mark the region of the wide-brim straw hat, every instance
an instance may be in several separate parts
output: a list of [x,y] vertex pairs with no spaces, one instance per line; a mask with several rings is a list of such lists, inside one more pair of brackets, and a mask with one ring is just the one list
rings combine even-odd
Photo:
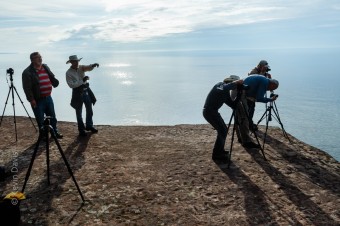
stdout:
[[80,58],[78,59],[77,55],[73,55],[69,56],[69,60],[65,63],[67,64],[71,62],[69,61],[79,61],[83,58]]
[[236,75],[230,75],[230,76],[224,79],[223,82],[225,83],[229,83],[240,79],[240,77]]

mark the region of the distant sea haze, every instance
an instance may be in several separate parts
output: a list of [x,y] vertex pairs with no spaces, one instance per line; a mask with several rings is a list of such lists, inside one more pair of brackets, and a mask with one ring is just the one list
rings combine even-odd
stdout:
[[[202,109],[206,96],[214,84],[233,74],[243,77],[263,58],[269,62],[272,76],[281,82],[279,88],[274,92],[280,95],[276,102],[280,117],[286,131],[301,140],[325,151],[340,162],[340,152],[338,142],[340,135],[340,79],[338,65],[340,54],[339,49],[282,49],[278,50],[236,50],[214,51],[130,52],[95,52],[73,53],[83,58],[80,63],[84,64],[99,63],[100,67],[86,74],[90,76],[90,85],[98,100],[94,107],[94,123],[112,125],[155,125],[200,124],[207,123],[202,116]],[[52,91],[58,120],[76,122],[74,109],[69,105],[71,97],[71,90],[66,84],[65,73],[70,65],[65,63],[70,53],[66,52],[41,53],[44,61],[56,75],[60,82],[60,86]],[[8,68],[14,68],[13,82],[30,115],[34,115],[22,89],[21,73],[29,64],[29,54],[17,54],[0,54],[0,83],[0,110],[4,109],[10,82],[6,72]],[[258,121],[266,109],[264,104],[257,102],[255,111],[254,122]],[[15,109],[17,115],[27,115],[17,97],[15,95]],[[226,122],[230,119],[231,110],[225,105],[220,111]],[[6,108],[5,115],[13,115],[12,100],[11,96]],[[281,126],[274,120],[268,123],[272,126]]]

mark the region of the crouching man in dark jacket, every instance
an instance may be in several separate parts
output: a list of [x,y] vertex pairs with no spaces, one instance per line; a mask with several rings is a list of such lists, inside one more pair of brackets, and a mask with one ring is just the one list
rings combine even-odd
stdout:
[[203,113],[204,118],[217,130],[217,136],[213,150],[212,159],[215,161],[227,161],[229,156],[228,152],[224,150],[225,143],[227,134],[227,127],[223,119],[218,111],[224,103],[235,110],[235,115],[234,126],[236,126],[236,130],[238,139],[242,146],[246,148],[260,148],[259,144],[254,143],[251,138],[249,134],[249,126],[247,111],[246,107],[244,107],[246,103],[244,96],[245,94],[244,85],[244,81],[237,76],[232,75],[221,82],[217,83],[212,89],[208,95],[204,106]]
[[205,102],[203,110],[203,115],[206,120],[217,130],[217,137],[214,146],[212,156],[212,160],[223,161],[227,161],[229,154],[228,152],[224,150],[227,132],[227,127],[223,119],[218,111],[222,106],[223,104],[227,104],[230,108],[235,108],[236,106],[231,96],[231,91],[236,90],[238,85],[242,85],[244,80],[239,80],[239,76],[231,76],[222,82],[217,83],[211,90],[208,95]]

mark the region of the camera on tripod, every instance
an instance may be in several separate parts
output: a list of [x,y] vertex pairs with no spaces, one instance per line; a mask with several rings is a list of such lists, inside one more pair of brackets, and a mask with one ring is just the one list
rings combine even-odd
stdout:
[[14,70],[11,68],[10,68],[6,70],[6,73],[12,75],[14,74]]
[[242,90],[249,90],[250,86],[249,88],[249,85],[242,84],[238,84],[237,86],[237,90],[241,91]]
[[270,97],[275,97],[276,98],[280,95],[272,93],[271,92]]
[[8,84],[8,78],[7,76],[9,76],[10,83],[9,87],[9,91],[7,97],[2,115],[0,121],[0,126],[1,126],[4,115],[8,101],[8,99],[10,96],[11,93],[12,95],[11,94],[12,99],[12,103],[14,115],[15,135],[16,139],[17,142],[17,132],[16,121],[15,117],[16,117],[15,113],[15,109],[14,92],[15,92],[25,110],[32,123],[32,124],[36,130],[37,130],[23,103],[13,83],[13,78],[14,70],[11,68],[10,68],[6,70],[6,78]]

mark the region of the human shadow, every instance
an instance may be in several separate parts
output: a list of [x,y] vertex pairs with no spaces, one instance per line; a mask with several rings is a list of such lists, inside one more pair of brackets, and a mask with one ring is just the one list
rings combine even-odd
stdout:
[[[258,153],[245,149],[251,155],[253,160],[258,163],[258,164],[277,185],[279,185],[281,191],[285,193],[288,198],[299,210],[307,215],[309,220],[311,224],[321,225],[325,222],[329,222],[331,226],[332,225],[337,225],[337,222],[321,209],[316,203],[311,200],[311,196],[306,195],[303,191],[301,191],[295,183],[280,172],[278,169],[271,165],[269,161],[265,161]],[[294,224],[302,224],[299,222],[291,222]],[[294,221],[290,215],[290,220]]]
[[[28,164],[25,164],[30,161],[32,150],[34,150],[36,146],[36,142],[20,153],[16,151],[12,151],[12,158],[5,163],[4,166],[6,173],[4,180],[0,183],[0,189],[13,181],[13,178],[16,178],[17,175],[21,173]],[[43,152],[41,148],[39,148],[36,154],[36,158],[37,157],[44,153]],[[46,144],[45,143],[41,143],[38,147],[43,147],[41,146]]]
[[[307,176],[312,182],[312,183],[316,184],[321,187],[330,191],[335,195],[340,196],[340,175],[329,171],[329,170],[321,165],[320,166],[320,162],[314,161],[301,153],[302,152],[301,148],[297,149],[293,149],[289,146],[277,139],[267,134],[267,140],[266,145],[271,147],[273,149],[279,154],[297,170]],[[312,148],[312,152],[314,149],[316,155],[318,151],[316,148]]]
[[250,179],[246,174],[244,174],[240,168],[232,163],[231,163],[229,168],[222,164],[215,162],[219,167],[230,179],[233,183],[237,185],[244,195],[244,199],[245,207],[246,214],[249,225],[261,225],[271,223],[270,225],[278,225],[277,223],[272,221],[272,213],[266,200],[266,194],[254,183]]
[[[52,210],[52,202],[64,192],[62,186],[72,176],[67,172],[67,168],[59,150],[55,150],[60,157],[56,160],[51,160],[52,164],[50,166],[51,183],[49,186],[48,183],[47,178],[41,179],[39,183],[35,184],[33,190],[26,189],[27,199],[24,204],[28,211],[33,208],[36,213],[47,213]],[[63,152],[69,164],[73,174],[80,169],[81,169],[85,162],[85,159],[83,153],[87,149],[88,143],[91,137],[91,133],[86,137],[82,138],[76,137]],[[23,215],[26,221],[34,222],[34,224],[45,225],[49,224],[47,219],[41,214],[28,214],[25,217],[25,212],[21,214]],[[72,202],[77,206],[74,211],[64,218],[61,224],[67,224],[71,221],[84,205],[84,204],[79,196],[79,206],[77,201]],[[72,195],[78,196],[80,195],[75,188],[75,184],[71,182],[71,187],[69,191],[71,191]],[[78,182],[80,189],[81,192],[81,186]],[[26,188],[30,188],[29,184]]]

